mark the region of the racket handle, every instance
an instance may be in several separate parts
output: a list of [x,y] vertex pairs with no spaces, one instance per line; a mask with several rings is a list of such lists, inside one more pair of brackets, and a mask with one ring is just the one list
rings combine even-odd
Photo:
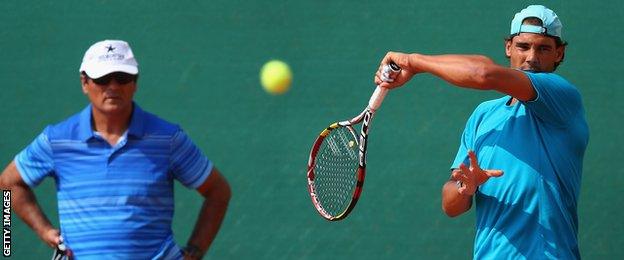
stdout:
[[387,93],[388,89],[383,87],[377,86],[369,101],[368,107],[372,110],[377,110],[380,106],[383,101],[384,98]]
[[[380,106],[384,98],[387,93],[388,89],[377,86],[374,92],[369,101],[368,107],[372,110],[377,110]],[[393,62],[383,67],[382,76],[382,80],[387,82],[391,82],[394,80],[394,76],[400,72],[401,68]]]
[[396,63],[392,62],[388,64],[384,65],[381,75],[381,80],[385,82],[393,82],[397,74],[400,73],[401,69]]

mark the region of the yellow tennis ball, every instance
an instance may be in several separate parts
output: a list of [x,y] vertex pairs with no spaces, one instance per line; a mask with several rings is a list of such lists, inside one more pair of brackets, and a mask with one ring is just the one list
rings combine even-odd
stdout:
[[289,90],[292,80],[292,73],[289,66],[285,62],[278,60],[271,60],[263,65],[261,69],[260,76],[261,83],[263,87],[267,92],[275,95],[284,93]]

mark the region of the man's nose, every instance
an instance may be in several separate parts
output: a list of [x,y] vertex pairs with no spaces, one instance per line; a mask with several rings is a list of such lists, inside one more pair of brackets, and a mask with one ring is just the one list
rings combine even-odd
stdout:
[[108,83],[107,88],[116,89],[117,89],[122,85],[118,83],[115,79],[110,79],[112,80]]
[[533,48],[532,48],[527,51],[526,62],[532,63],[536,63],[539,62],[538,56],[537,54],[537,50]]

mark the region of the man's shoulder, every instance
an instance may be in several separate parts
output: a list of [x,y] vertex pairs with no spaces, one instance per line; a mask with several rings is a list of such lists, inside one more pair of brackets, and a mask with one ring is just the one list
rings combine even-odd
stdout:
[[180,126],[176,124],[170,122],[152,113],[143,110],[144,132],[145,135],[161,135],[172,136],[176,134],[180,130]]
[[539,85],[555,85],[572,88],[576,89],[576,86],[572,84],[572,83],[562,76],[556,73],[552,72],[524,72],[530,79],[534,86]]
[[530,75],[534,75],[547,78],[568,82],[564,77],[557,73],[553,72],[525,72]]
[[44,129],[44,133],[50,140],[57,139],[79,139],[80,120],[82,111],[70,116],[62,121],[49,125]]

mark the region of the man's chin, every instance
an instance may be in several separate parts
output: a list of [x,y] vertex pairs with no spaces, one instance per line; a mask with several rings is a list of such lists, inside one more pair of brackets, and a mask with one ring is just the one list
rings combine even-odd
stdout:
[[538,68],[521,68],[522,71],[533,72],[542,72],[544,71]]
[[99,107],[100,111],[101,111],[106,114],[113,114],[122,113],[126,111],[128,109],[129,105],[122,102],[118,102],[114,101],[111,102],[107,101]]

